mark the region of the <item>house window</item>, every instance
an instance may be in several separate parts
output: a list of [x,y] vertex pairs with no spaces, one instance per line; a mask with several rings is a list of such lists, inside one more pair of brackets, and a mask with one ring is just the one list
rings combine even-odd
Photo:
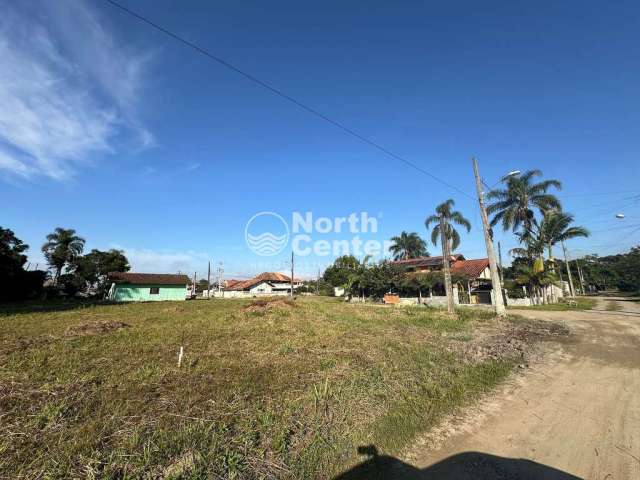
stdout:
[[153,295],[154,294],[159,294],[159,287],[150,287],[150,289],[149,293]]

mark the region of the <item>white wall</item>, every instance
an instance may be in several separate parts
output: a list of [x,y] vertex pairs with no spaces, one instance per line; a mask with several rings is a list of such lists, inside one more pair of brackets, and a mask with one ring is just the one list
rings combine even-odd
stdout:
[[269,283],[265,282],[262,282],[252,287],[249,291],[249,293],[253,295],[258,294],[272,293],[273,292],[273,288]]

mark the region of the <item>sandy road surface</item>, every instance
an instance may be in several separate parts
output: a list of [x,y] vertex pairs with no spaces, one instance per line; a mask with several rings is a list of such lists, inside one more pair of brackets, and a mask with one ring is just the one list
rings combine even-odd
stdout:
[[[593,311],[552,312],[520,310],[516,313],[537,318],[565,322],[572,332],[571,338],[555,348],[542,363],[535,365],[499,391],[457,419],[452,419],[419,441],[406,458],[411,466],[405,476],[399,473],[395,478],[432,478],[471,479],[498,478],[565,479],[578,478],[610,480],[640,479],[640,303],[619,299],[601,298]],[[618,311],[609,311],[611,301],[616,301]]]

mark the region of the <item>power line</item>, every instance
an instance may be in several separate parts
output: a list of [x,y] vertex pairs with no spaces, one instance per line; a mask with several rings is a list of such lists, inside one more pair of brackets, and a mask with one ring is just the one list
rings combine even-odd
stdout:
[[637,227],[640,227],[640,224],[633,224],[635,225],[630,225],[617,227],[607,228],[608,229],[594,230],[589,233],[595,233],[608,232],[614,230],[619,230]]
[[266,89],[272,93],[288,101],[317,117],[331,124],[367,144],[375,148],[389,156],[422,173],[469,198],[474,199],[473,197],[462,190],[422,168],[414,163],[356,132],[348,127],[313,108],[294,98],[280,90],[235,66],[227,61],[213,54],[204,48],[199,46],[172,32],[164,27],[133,11],[113,0],[105,0],[109,3],[126,13],[154,28],[175,40],[193,49],[203,55],[242,76],[254,83]]
[[[624,190],[605,192],[586,193],[572,194],[561,194],[557,196],[561,198],[576,197],[590,197],[595,196],[618,195],[622,195],[630,193],[637,193],[637,189],[633,190]],[[630,199],[634,197],[626,197],[626,199]]]

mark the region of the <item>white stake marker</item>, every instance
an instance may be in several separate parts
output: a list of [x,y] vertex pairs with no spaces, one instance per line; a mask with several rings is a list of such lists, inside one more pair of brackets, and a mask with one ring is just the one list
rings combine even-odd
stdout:
[[183,358],[183,354],[184,350],[183,351],[183,346],[180,346],[180,348],[178,356],[178,368],[182,367],[181,366],[182,358]]

